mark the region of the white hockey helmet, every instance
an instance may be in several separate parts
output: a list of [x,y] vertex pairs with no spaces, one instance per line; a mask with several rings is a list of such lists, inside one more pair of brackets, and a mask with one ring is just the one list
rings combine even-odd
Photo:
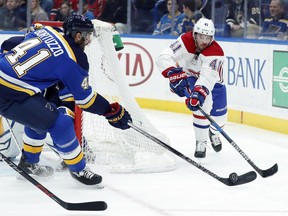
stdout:
[[213,21],[209,19],[205,18],[200,18],[195,24],[193,30],[193,35],[195,35],[195,33],[203,34],[206,35],[214,37],[215,31],[215,29]]

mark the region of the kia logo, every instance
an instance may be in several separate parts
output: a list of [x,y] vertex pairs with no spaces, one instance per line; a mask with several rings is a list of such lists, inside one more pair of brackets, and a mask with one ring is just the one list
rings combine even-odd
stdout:
[[118,58],[120,62],[121,66],[121,68],[125,68],[125,72],[127,80],[128,80],[129,86],[135,86],[140,85],[147,81],[150,77],[152,75],[154,64],[153,65],[153,60],[149,52],[143,47],[138,44],[129,42],[124,42],[124,48],[122,51],[118,52]]

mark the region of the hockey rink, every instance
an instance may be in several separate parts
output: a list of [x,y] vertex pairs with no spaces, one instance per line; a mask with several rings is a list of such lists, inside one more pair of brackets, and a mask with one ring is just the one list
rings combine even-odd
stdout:
[[[48,179],[36,179],[65,202],[84,202],[102,200],[108,202],[108,210],[96,212],[82,211],[69,211],[63,208],[28,181],[16,179],[17,173],[4,162],[0,162],[0,181],[1,185],[0,194],[1,216],[29,216],[33,215],[46,216],[144,216],[269,216],[288,216],[288,135],[281,134],[264,130],[228,122],[224,130],[260,169],[266,169],[278,162],[279,170],[274,176],[263,178],[258,174],[255,181],[244,185],[229,187],[200,170],[181,158],[175,155],[175,158],[178,168],[171,172],[148,174],[110,174],[106,168],[95,165],[92,169],[103,176],[104,189],[96,189],[92,187],[81,185],[71,178],[68,172],[61,173],[57,172],[54,176]],[[221,177],[228,177],[230,173],[235,172],[239,175],[254,170],[237,151],[222,136],[223,148],[219,153],[214,152],[212,148],[207,149],[206,159],[199,160],[193,157],[195,145],[194,134],[192,124],[192,116],[188,115],[148,110],[143,111],[158,130],[170,137],[171,146]]]

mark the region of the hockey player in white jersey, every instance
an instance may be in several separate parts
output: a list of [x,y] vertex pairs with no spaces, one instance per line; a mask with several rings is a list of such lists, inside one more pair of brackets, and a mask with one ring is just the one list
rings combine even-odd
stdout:
[[221,47],[214,39],[215,29],[212,21],[202,17],[195,25],[193,31],[184,34],[179,37],[166,49],[156,58],[156,63],[163,76],[169,79],[169,84],[171,91],[181,97],[187,97],[185,101],[188,108],[193,111],[193,123],[196,141],[196,147],[194,156],[198,158],[202,158],[206,157],[206,147],[209,138],[213,148],[218,153],[222,148],[222,144],[217,129],[213,127],[198,109],[198,106],[201,106],[205,112],[209,113],[218,124],[223,127],[226,121],[227,109],[227,103],[226,88],[223,82],[223,71],[224,53]]

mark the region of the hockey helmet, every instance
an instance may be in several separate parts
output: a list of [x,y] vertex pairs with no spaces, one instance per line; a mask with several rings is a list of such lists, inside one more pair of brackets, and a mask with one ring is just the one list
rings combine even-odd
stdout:
[[193,29],[193,34],[197,33],[206,35],[214,37],[215,31],[214,25],[212,20],[205,18],[200,18],[195,24],[194,28]]
[[77,13],[73,13],[73,14],[66,18],[66,19],[63,24],[64,35],[74,38],[77,33],[79,32],[84,36],[88,33],[92,33],[94,30],[94,26],[92,22],[86,17]]

